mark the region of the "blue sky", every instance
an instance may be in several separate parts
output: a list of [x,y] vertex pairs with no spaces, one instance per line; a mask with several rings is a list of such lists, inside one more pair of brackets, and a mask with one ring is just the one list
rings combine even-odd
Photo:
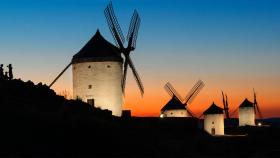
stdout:
[[[124,33],[126,34],[132,12],[136,7],[141,17],[141,23],[136,51],[131,54],[137,68],[146,86],[156,88],[163,91],[162,87],[167,80],[180,85],[191,86],[196,79],[200,78],[207,82],[211,90],[218,91],[222,88],[231,90],[229,82],[238,81],[232,85],[244,87],[249,84],[259,86],[262,90],[267,91],[267,95],[278,95],[280,87],[279,83],[280,77],[279,71],[280,47],[280,1],[275,0],[113,0],[114,8]],[[45,1],[37,0],[0,0],[0,62],[5,64],[14,63],[16,76],[25,80],[48,83],[70,62],[72,56],[81,49],[84,44],[92,37],[98,28],[107,40],[114,42],[108,28],[103,12],[109,0],[49,0]],[[56,85],[55,89],[71,89],[71,70],[67,72]],[[128,84],[132,89],[136,87],[132,77],[130,77]],[[159,81],[156,85],[153,81],[156,77]],[[220,86],[216,83],[219,78]],[[264,86],[263,82],[269,84]]]

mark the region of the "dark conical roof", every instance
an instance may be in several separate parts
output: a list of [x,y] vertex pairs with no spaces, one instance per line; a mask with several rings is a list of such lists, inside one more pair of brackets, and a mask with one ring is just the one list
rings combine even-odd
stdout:
[[186,111],[186,108],[184,104],[183,105],[179,99],[174,96],[170,99],[170,101],[160,110],[163,111],[168,110],[181,109],[185,109]]
[[244,101],[243,101],[239,107],[254,107],[252,102],[250,102],[246,97]]
[[82,62],[87,61],[122,61],[121,53],[119,49],[120,48],[118,48],[109,42],[105,39],[104,38],[99,31],[98,29],[97,32],[95,34],[87,43],[78,53],[73,56],[72,61],[74,63]]
[[213,102],[211,106],[205,111],[203,113],[204,115],[211,114],[223,114],[223,109],[219,107]]

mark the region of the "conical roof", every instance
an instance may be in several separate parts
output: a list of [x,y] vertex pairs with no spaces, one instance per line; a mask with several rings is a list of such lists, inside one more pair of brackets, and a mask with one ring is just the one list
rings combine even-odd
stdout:
[[122,60],[120,49],[115,46],[106,40],[101,34],[99,30],[97,30],[95,34],[79,52],[73,56],[72,61],[74,63],[84,62],[89,61],[122,61],[123,59]]
[[170,101],[160,110],[162,111],[169,110],[182,109],[186,110],[186,108],[184,104],[182,104],[180,100],[174,96],[170,99]]
[[213,102],[211,106],[205,111],[203,113],[204,115],[211,114],[223,114],[223,109],[219,107]]
[[245,99],[241,104],[239,107],[239,108],[242,107],[240,108],[245,107],[254,107],[252,102],[250,102],[246,97]]

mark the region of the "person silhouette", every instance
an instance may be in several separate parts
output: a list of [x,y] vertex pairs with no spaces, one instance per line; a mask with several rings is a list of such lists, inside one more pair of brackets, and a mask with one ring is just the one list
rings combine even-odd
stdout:
[[10,64],[7,66],[9,70],[8,71],[9,75],[8,79],[11,80],[13,79],[13,75],[12,68],[13,70],[12,65],[13,64]]
[[8,78],[8,72],[6,71],[4,75],[4,79],[7,80]]
[[0,67],[0,79],[3,79],[4,77],[4,73],[3,64],[1,64]]

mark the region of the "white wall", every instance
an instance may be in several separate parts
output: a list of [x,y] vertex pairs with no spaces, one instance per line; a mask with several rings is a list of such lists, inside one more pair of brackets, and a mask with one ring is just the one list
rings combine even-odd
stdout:
[[224,135],[224,115],[222,114],[207,114],[209,115],[205,115],[204,120],[204,130],[210,134],[212,134],[212,129],[216,130],[214,135]]
[[[74,99],[78,97],[82,99],[83,101],[87,102],[87,99],[94,99],[95,106],[102,109],[106,109],[111,110],[113,115],[117,116],[121,116],[123,100],[121,84],[122,80],[122,62],[115,62],[105,61],[103,62],[91,62],[77,63],[72,65],[73,81],[73,95]],[[92,85],[90,90],[89,85]]]
[[238,111],[239,117],[239,126],[243,126],[248,125],[255,126],[255,115],[254,108],[252,107],[241,107],[241,109],[240,107]]
[[187,110],[183,109],[175,109],[173,110],[165,110],[163,113],[165,118],[166,117],[192,117],[188,114]]

